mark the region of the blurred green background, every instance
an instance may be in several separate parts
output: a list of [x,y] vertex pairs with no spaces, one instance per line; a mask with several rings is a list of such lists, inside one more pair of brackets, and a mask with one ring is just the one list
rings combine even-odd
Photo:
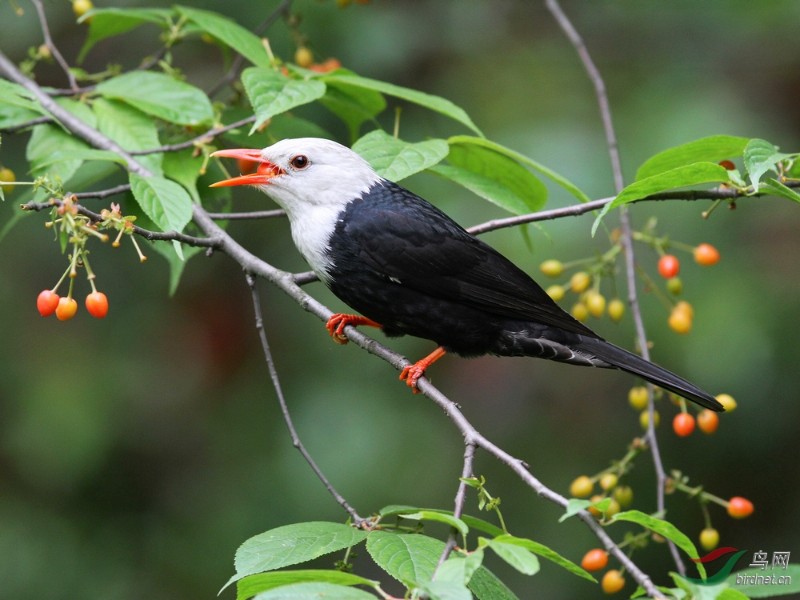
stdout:
[[[168,266],[156,252],[140,266],[129,243],[117,251],[97,246],[92,256],[99,283],[112,302],[108,319],[97,322],[82,312],[68,324],[39,318],[35,294],[56,282],[65,264],[40,215],[28,215],[2,239],[0,270],[0,596],[11,598],[211,598],[233,573],[233,552],[245,538],[279,525],[308,520],[341,520],[345,517],[290,444],[257,343],[248,291],[238,266],[224,256],[194,257],[175,296],[168,297]],[[738,523],[711,507],[724,546],[800,554],[800,479],[797,465],[800,308],[798,207],[783,199],[758,198],[700,219],[707,203],[638,204],[631,213],[637,227],[656,216],[661,230],[689,245],[710,241],[723,252],[719,266],[702,269],[683,253],[684,296],[696,306],[695,328],[687,337],[674,334],[666,326],[667,311],[651,293],[642,299],[654,359],[715,393],[728,392],[739,400],[739,410],[723,417],[717,435],[676,439],[669,426],[674,408],[662,405],[661,446],[667,469],[678,468],[719,496],[745,495],[757,505],[753,517]],[[612,183],[596,102],[575,53],[540,2],[429,0],[372,3],[340,9],[333,0],[296,1],[299,28],[318,59],[334,56],[360,74],[445,96],[464,108],[488,137],[537,159],[573,180],[593,197],[609,196]],[[563,3],[606,80],[628,181],[645,158],[669,146],[717,133],[766,138],[788,152],[800,150],[800,58],[797,35],[800,4],[792,0],[679,2],[634,0]],[[462,440],[446,417],[426,398],[409,394],[390,367],[355,348],[331,344],[321,323],[262,282],[266,327],[293,417],[305,443],[331,481],[362,515],[390,503],[449,508],[461,466]],[[529,463],[534,475],[563,494],[575,475],[600,471],[642,430],[625,397],[634,380],[622,374],[521,359],[449,359],[439,362],[430,374],[484,435]],[[480,454],[475,467],[498,497],[511,532],[546,543],[576,561],[598,542],[577,520],[558,525],[559,509],[537,498],[500,464]],[[529,228],[530,246],[516,229],[485,236],[533,275],[544,258],[571,260],[605,251],[606,234],[590,239],[591,215]],[[305,270],[289,239],[285,221],[233,225],[229,230],[251,250],[283,269]],[[467,225],[502,215],[498,209],[428,174],[405,182]],[[531,580],[490,562],[522,597],[589,598],[602,592],[548,564]],[[131,68],[158,44],[156,29],[146,27],[97,46],[86,61],[88,70],[113,62]],[[43,40],[31,5],[21,1],[25,16],[15,16],[12,3],[1,4],[2,50],[17,62]],[[192,40],[175,49],[176,60],[191,82],[207,89],[223,74],[224,64],[214,47]],[[86,35],[64,1],[45,3],[55,40],[72,62]],[[399,131],[406,140],[463,133],[452,121],[404,106]],[[192,2],[222,12],[250,28],[275,8],[277,1]],[[696,503],[678,495],[668,497],[669,518],[695,539],[703,525]],[[650,456],[643,456],[629,478],[642,511],[655,508]],[[652,545],[635,559],[663,585],[672,566],[665,548]],[[4,135],[0,161],[25,177],[24,136]],[[632,325],[594,319],[589,325],[622,346],[633,347]],[[280,22],[268,32],[274,53],[291,60],[297,42]],[[432,344],[406,338],[389,344],[413,358],[425,355]],[[252,191],[236,195],[236,209],[272,207]],[[302,113],[342,137],[344,129],[322,111]],[[0,225],[18,211],[18,192],[0,206]],[[43,69],[39,83],[63,86],[63,77],[54,66]],[[656,255],[640,246],[639,265],[654,276]],[[335,310],[343,307],[317,283],[307,289]],[[548,207],[572,203],[562,191],[554,190]],[[146,4],[97,1],[99,6]]]

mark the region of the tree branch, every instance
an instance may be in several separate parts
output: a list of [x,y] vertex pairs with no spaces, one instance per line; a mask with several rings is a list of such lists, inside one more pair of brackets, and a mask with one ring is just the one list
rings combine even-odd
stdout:
[[261,307],[260,295],[257,288],[255,279],[252,274],[246,272],[246,278],[251,294],[253,304],[256,330],[265,356],[265,360],[272,384],[276,394],[283,418],[289,432],[293,447],[297,449],[326,489],[351,517],[357,527],[364,521],[355,510],[333,486],[316,463],[303,444],[295,427],[285,398],[269,345],[265,330]]
[[45,13],[44,8],[40,0],[31,0],[36,10],[43,35],[45,43],[49,49],[52,55],[64,72],[68,80],[71,90],[74,92],[78,90],[77,82],[68,64],[54,43],[51,36]]

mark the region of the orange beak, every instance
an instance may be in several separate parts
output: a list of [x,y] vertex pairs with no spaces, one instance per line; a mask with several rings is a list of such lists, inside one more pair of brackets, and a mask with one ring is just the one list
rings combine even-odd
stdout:
[[226,150],[221,150],[211,153],[212,157],[234,158],[240,161],[246,161],[257,165],[255,172],[234,177],[213,183],[210,187],[221,187],[245,185],[267,185],[273,177],[283,174],[284,172],[280,167],[261,158],[261,151],[256,149],[228,149]]

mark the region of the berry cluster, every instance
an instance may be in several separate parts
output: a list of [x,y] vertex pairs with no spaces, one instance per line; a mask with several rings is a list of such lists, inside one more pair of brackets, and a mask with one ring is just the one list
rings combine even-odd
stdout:
[[[606,522],[621,510],[633,505],[634,492],[631,486],[622,484],[622,480],[631,469],[636,458],[649,448],[644,438],[635,438],[622,458],[612,462],[611,466],[592,476],[580,475],[573,480],[569,487],[569,496],[590,501],[587,510],[601,522]],[[702,486],[689,486],[688,477],[674,470],[665,483],[665,493],[683,492],[689,497],[698,501],[704,517],[704,526],[699,536],[700,546],[706,551],[712,550],[719,544],[720,534],[712,525],[708,504],[713,503],[723,507],[731,518],[738,519],[746,518],[754,512],[754,504],[744,497],[736,496],[726,500],[703,490]],[[580,565],[588,571],[599,571],[605,569],[609,562],[608,552],[600,548],[594,548],[585,553]],[[664,541],[649,530],[636,534],[628,534],[619,546],[627,548],[629,555],[636,549],[645,547],[651,541]],[[625,585],[624,568],[607,570],[600,583],[604,592],[611,594],[620,591]],[[644,387],[631,390],[631,399],[640,409],[642,400],[647,401],[647,391]],[[717,398],[731,411],[736,403],[730,396],[721,395]],[[599,489],[596,494],[596,485]]]
[[[110,209],[102,210],[98,221],[80,212],[78,203],[73,195],[66,195],[62,200],[50,199],[53,206],[51,220],[46,223],[46,227],[55,229],[57,239],[61,240],[62,246],[66,251],[67,244],[71,245],[69,264],[59,280],[54,286],[39,293],[36,303],[39,312],[44,318],[54,314],[59,321],[71,320],[77,314],[78,304],[74,297],[74,283],[80,268],[84,269],[91,289],[85,300],[86,311],[92,316],[99,319],[105,318],[109,309],[108,297],[102,292],[98,291],[95,282],[96,276],[89,263],[89,252],[87,245],[89,239],[98,239],[106,243],[110,237],[103,231],[110,229],[119,231],[111,245],[118,248],[123,234],[132,234],[134,217],[122,217],[119,206],[113,203]],[[67,296],[59,296],[58,291],[65,280],[69,280]],[[135,239],[130,237],[142,262],[146,259]]]
[[[616,323],[624,317],[626,304],[615,295],[609,302],[600,290],[603,277],[608,276],[613,281],[617,258],[622,249],[616,234],[612,236],[613,246],[602,256],[582,259],[565,264],[556,259],[548,259],[540,264],[541,272],[551,278],[561,277],[569,268],[580,267],[565,282],[549,286],[545,291],[558,303],[570,292],[578,295],[569,312],[579,321],[584,321],[590,316],[599,318],[606,314]],[[709,243],[702,243],[694,247],[654,235],[655,221],[651,221],[645,229],[634,233],[633,239],[651,246],[660,256],[657,265],[658,274],[666,280],[666,294],[661,293],[652,279],[640,271],[640,275],[646,280],[647,289],[657,292],[669,311],[668,326],[677,333],[686,334],[691,330],[695,310],[687,300],[672,300],[683,292],[683,285],[679,275],[682,264],[677,256],[666,251],[671,246],[691,253],[696,263],[702,266],[711,266],[720,261],[720,252]]]

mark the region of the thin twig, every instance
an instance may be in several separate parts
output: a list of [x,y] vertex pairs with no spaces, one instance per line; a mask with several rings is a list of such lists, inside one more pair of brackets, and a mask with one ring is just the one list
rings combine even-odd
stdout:
[[[238,78],[244,64],[244,57],[238,53],[232,62],[230,67],[223,77],[209,90],[208,96],[212,98],[231,83]],[[253,32],[257,35],[261,35],[265,32],[282,16],[288,14],[293,0],[282,0],[281,2]]]
[[286,216],[285,210],[280,209],[275,209],[271,210],[233,213],[208,213],[209,217],[215,220],[252,220],[273,218]]
[[[594,88],[606,139],[606,144],[611,164],[615,190],[618,195],[624,187],[624,182],[618,148],[618,144],[604,80],[581,37],[559,5],[558,0],[545,0],[548,8],[577,52],[591,82]],[[644,359],[649,359],[647,348],[647,338],[641,315],[635,277],[635,258],[630,221],[626,205],[620,208],[621,237],[625,258],[628,288],[628,299],[635,322],[640,351]],[[658,505],[663,508],[664,486],[664,477],[661,458],[654,427],[652,386],[648,386],[650,419],[647,434],[656,472]],[[632,574],[651,597],[664,597],[648,579],[649,587],[639,579],[637,572]],[[685,568],[674,544],[669,541],[670,551],[680,572],[685,575]]]
[[2,132],[10,134],[15,133],[40,124],[52,123],[53,119],[48,116],[41,116],[18,124],[0,128],[0,132]]
[[51,53],[64,72],[69,82],[70,87],[74,94],[78,89],[77,82],[68,64],[54,43],[50,34],[43,5],[40,0],[31,0],[36,10],[45,42]]
[[[476,449],[476,443],[471,439],[465,439],[465,450],[464,450],[462,471],[454,501],[453,517],[460,518],[463,513],[466,500],[467,485],[466,480],[473,476],[473,469],[474,457]],[[449,535],[445,547],[440,556],[437,564],[437,568],[443,564],[457,544],[457,531],[453,528]]]
[[128,192],[131,188],[130,184],[120,184],[120,185],[102,190],[93,191],[79,192],[73,194],[77,199],[94,198],[102,199]]
[[355,510],[333,486],[304,446],[294,425],[282,388],[266,335],[262,313],[260,296],[254,276],[250,273],[246,273],[246,280],[250,289],[254,309],[255,323],[256,330],[264,353],[265,360],[272,384],[275,391],[283,418],[290,435],[293,446],[297,449],[326,489],[351,517],[356,525],[360,525],[364,521]]
[[166,145],[156,148],[133,151],[128,151],[132,156],[145,155],[168,152],[173,152],[193,147],[199,144],[208,143],[217,136],[255,121],[255,115],[250,117],[244,118],[228,125],[221,127],[214,127],[206,132],[188,140],[174,144]]

